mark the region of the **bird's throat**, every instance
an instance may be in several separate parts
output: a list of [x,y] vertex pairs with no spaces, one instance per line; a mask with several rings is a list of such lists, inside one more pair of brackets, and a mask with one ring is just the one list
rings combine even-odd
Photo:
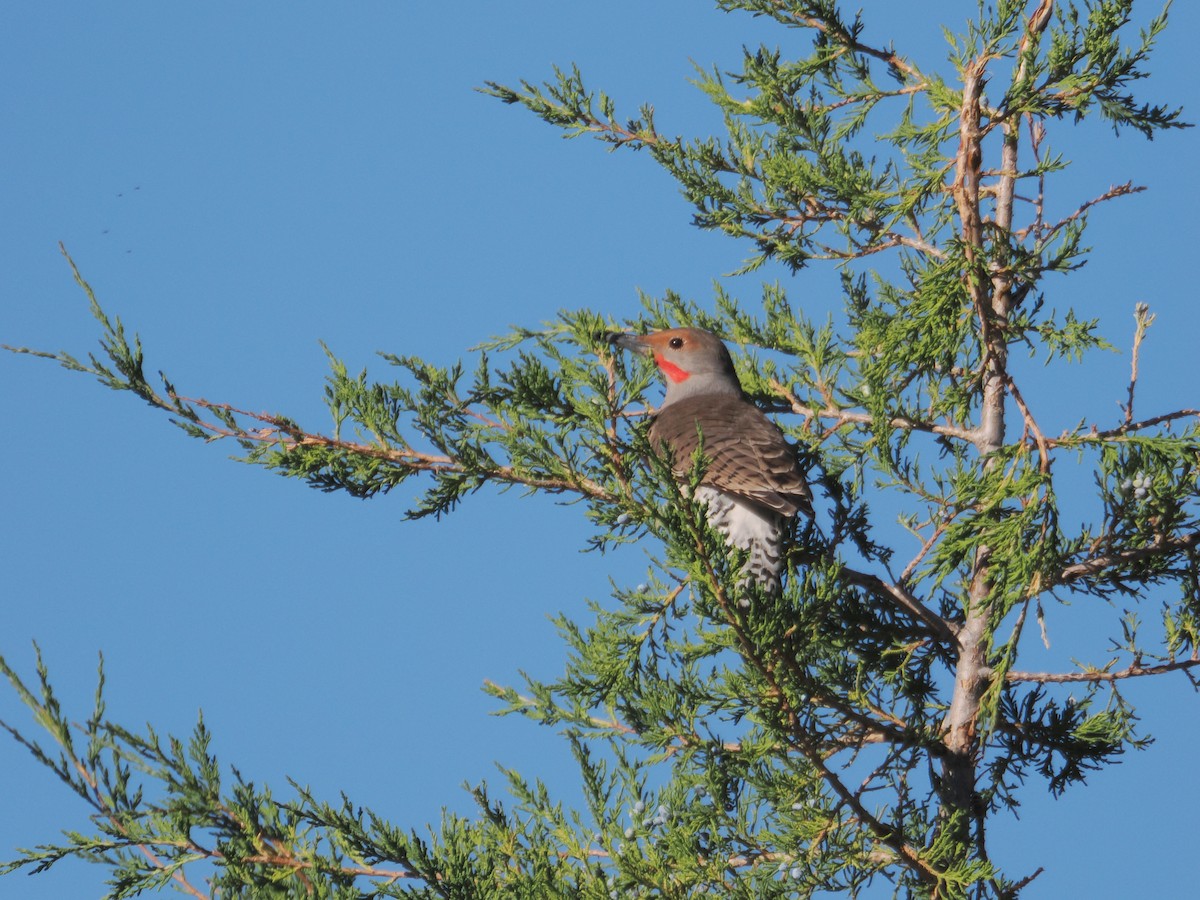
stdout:
[[655,359],[657,364],[666,376],[674,383],[680,383],[688,379],[691,373],[685,371],[666,359],[661,355],[656,355]]

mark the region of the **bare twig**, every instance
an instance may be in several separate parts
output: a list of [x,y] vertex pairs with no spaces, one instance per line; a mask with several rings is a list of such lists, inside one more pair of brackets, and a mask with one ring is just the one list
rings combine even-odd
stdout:
[[1145,666],[1138,662],[1132,663],[1124,669],[1113,671],[1088,671],[1068,673],[1056,673],[1010,672],[1005,675],[1008,682],[1071,683],[1077,682],[1096,683],[1112,682],[1129,678],[1158,675],[1179,671],[1187,671],[1200,665],[1200,656],[1194,655],[1189,659],[1149,666]]
[[1033,438],[1038,448],[1039,456],[1039,471],[1045,474],[1049,473],[1051,465],[1051,458],[1049,452],[1049,443],[1038,425],[1011,376],[1006,373],[1007,388],[1023,418],[1026,430]]
[[1135,305],[1135,331],[1131,356],[1131,373],[1128,388],[1128,400],[1125,407],[1124,426],[1128,427],[1133,423],[1134,398],[1137,379],[1141,345],[1147,331],[1156,317],[1149,312],[1149,308],[1147,304],[1140,302]]
[[1116,198],[1141,192],[1146,190],[1145,186],[1134,185],[1131,181],[1124,184],[1111,187],[1102,194],[1081,204],[1076,210],[1044,230],[1044,239],[1039,244],[1044,247],[1052,237],[1068,225],[1082,217],[1090,208],[1099,204]]
[[[784,385],[772,378],[768,383],[774,392],[787,401],[792,412],[810,421],[814,420],[831,421],[830,432],[849,424],[872,424],[874,420],[869,413],[851,411],[831,404],[821,408],[812,407],[800,402],[799,398]],[[893,428],[917,431],[952,437],[966,441],[974,441],[975,431],[948,424],[942,424],[917,420],[906,417],[894,417],[888,421]]]
[[943,521],[938,523],[933,532],[922,544],[921,548],[900,574],[898,581],[901,585],[906,583],[931,549],[935,546],[937,541],[945,531],[947,522]]
[[1200,408],[1195,409],[1181,409],[1151,417],[1137,422],[1124,423],[1114,428],[1105,430],[1093,430],[1085,434],[1063,434],[1056,438],[1047,438],[1048,447],[1067,446],[1076,446],[1082,444],[1112,441],[1148,428],[1186,418],[1200,418]]
[[1004,895],[1007,897],[1017,897],[1019,892],[1031,883],[1045,871],[1043,867],[1038,867],[1033,873],[1027,876],[1012,886],[1012,890]]

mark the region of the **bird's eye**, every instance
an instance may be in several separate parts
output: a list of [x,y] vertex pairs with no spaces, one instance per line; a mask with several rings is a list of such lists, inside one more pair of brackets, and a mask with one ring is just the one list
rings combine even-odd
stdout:
[[682,347],[684,343],[683,339],[679,337],[675,337],[669,340],[669,346],[674,349],[678,349]]

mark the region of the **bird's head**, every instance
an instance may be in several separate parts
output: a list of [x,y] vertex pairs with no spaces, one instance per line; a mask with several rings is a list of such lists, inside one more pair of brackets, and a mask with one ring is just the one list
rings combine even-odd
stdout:
[[664,406],[688,396],[703,394],[742,393],[728,349],[722,341],[710,332],[695,328],[685,327],[664,330],[646,335],[611,333],[606,337],[614,346],[650,356],[663,374],[667,390]]

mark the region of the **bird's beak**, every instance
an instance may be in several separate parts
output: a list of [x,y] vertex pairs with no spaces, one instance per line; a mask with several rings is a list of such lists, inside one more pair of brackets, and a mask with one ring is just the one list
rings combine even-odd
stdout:
[[644,354],[650,354],[652,349],[646,340],[644,336],[618,332],[608,332],[605,336],[605,340],[617,348]]

